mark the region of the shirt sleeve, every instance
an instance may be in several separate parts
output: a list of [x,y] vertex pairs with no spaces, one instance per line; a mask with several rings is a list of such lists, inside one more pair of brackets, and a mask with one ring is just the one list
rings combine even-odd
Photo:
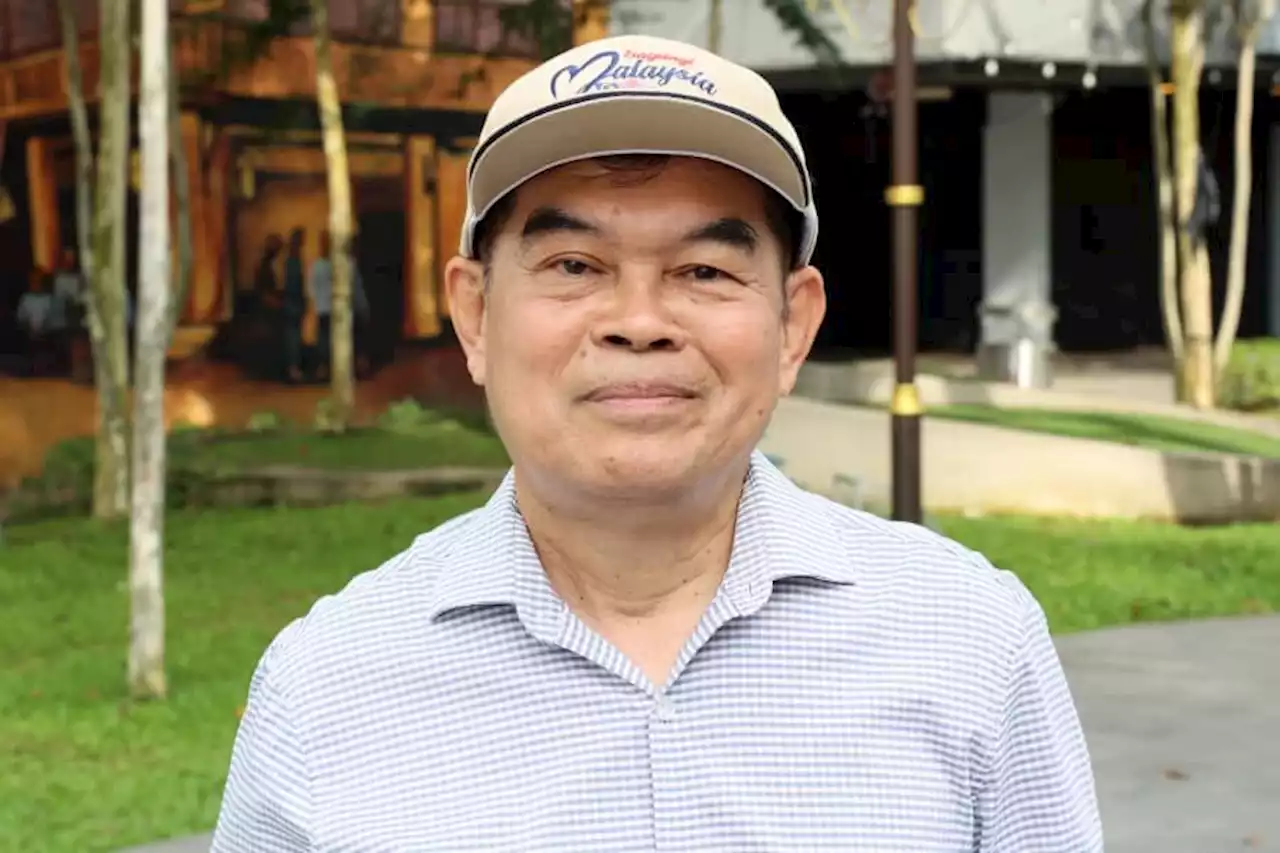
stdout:
[[310,784],[305,755],[292,713],[284,696],[272,680],[269,649],[253,676],[246,710],[237,735],[220,813],[210,853],[253,853],[260,850],[278,853],[301,853],[311,850],[310,804]]
[[1090,759],[1076,709],[1042,610],[1024,587],[1019,590],[1026,605],[1020,641],[1012,660],[1004,700],[997,708],[996,724],[977,800],[977,853],[1020,853],[1038,850],[1078,853],[1103,853],[1103,838]]

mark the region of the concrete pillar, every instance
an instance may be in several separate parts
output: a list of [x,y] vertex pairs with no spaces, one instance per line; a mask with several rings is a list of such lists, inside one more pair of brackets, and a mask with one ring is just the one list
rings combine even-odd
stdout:
[[1266,292],[1263,302],[1266,313],[1266,335],[1280,338],[1280,122],[1270,126],[1268,153],[1268,167],[1266,171],[1268,239]]
[[34,136],[26,141],[26,162],[31,243],[33,264],[47,273],[53,273],[57,268],[62,248],[62,241],[57,194],[58,190],[52,141],[49,137]]
[[572,0],[573,29],[572,38],[574,45],[579,45],[607,37],[610,33],[610,24],[609,3],[605,0]]
[[[187,169],[190,205],[189,211],[192,234],[192,276],[181,319],[184,324],[211,325],[224,319],[228,312],[227,288],[229,275],[224,263],[227,238],[228,180],[229,161],[225,152],[211,149],[206,143],[210,134],[198,114],[188,111],[180,115],[181,137]],[[226,146],[225,139],[217,144]]]
[[1052,266],[1052,103],[1049,94],[994,92],[988,95],[988,110],[983,149],[983,297],[980,309],[979,370],[989,378],[1014,380],[1021,384],[1039,385],[1048,382],[1047,367],[1024,367],[1011,371],[1009,361],[1015,350],[1024,354],[1018,359],[1025,364],[1028,346],[1044,355],[1052,350],[1055,313],[1051,302]]
[[475,143],[475,139],[453,139],[449,146],[437,146],[437,169],[438,272],[441,288],[438,295],[440,316],[450,317],[450,307],[447,296],[443,289],[443,265],[458,252],[465,217],[466,201],[466,182],[469,157]]
[[433,338],[441,332],[440,314],[437,299],[437,154],[434,136],[414,136],[406,138],[404,179],[406,198],[406,256],[404,270],[405,315],[403,333],[407,339]]

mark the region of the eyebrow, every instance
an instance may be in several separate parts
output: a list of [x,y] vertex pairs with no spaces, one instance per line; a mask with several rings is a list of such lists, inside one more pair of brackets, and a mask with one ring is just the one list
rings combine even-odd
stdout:
[[681,242],[690,243],[711,242],[720,244],[749,253],[754,253],[760,242],[759,233],[747,221],[734,217],[726,217],[699,227],[685,235]]
[[521,232],[521,239],[526,242],[541,235],[559,232],[571,232],[593,234],[599,234],[599,228],[559,208],[553,207],[541,207],[534,210],[526,220]]
[[[743,219],[735,217],[725,217],[698,227],[685,234],[680,241],[686,244],[708,242],[717,243],[753,254],[760,244],[759,234],[753,226]],[[521,231],[521,239],[526,242],[545,234],[564,232],[598,235],[601,231],[598,227],[557,207],[546,206],[535,209],[526,220]]]

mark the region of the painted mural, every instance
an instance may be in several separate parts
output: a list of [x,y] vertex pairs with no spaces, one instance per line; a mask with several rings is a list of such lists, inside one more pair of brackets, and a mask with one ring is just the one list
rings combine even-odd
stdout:
[[[326,252],[328,208],[325,168],[314,112],[314,46],[304,20],[251,62],[231,62],[222,54],[234,31],[266,16],[263,0],[173,0],[176,66],[186,82],[181,113],[182,143],[191,190],[194,273],[171,354],[177,359],[192,355],[233,365],[247,378],[286,383],[321,383],[326,379],[329,320]],[[465,204],[465,162],[483,115],[498,90],[531,66],[532,47],[504,34],[498,16],[509,0],[330,0],[335,74],[344,103],[361,105],[348,125],[356,236],[349,261],[355,271],[358,375],[368,378],[394,360],[403,342],[438,339],[448,329],[448,308],[439,289],[442,267],[457,246]],[[0,375],[91,381],[92,357],[85,328],[84,287],[76,257],[74,168],[56,6],[48,0],[0,0]],[[86,92],[97,87],[96,0],[75,0]],[[136,244],[136,202],[130,197],[130,248]]]

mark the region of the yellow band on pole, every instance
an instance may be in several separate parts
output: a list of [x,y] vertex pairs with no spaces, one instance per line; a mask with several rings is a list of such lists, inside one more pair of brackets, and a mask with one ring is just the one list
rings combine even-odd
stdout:
[[924,200],[924,188],[920,185],[890,185],[885,192],[885,200],[889,206],[920,206]]
[[914,383],[901,383],[896,385],[890,403],[890,410],[891,414],[903,416],[918,416],[922,414],[923,410],[921,405],[917,387]]

